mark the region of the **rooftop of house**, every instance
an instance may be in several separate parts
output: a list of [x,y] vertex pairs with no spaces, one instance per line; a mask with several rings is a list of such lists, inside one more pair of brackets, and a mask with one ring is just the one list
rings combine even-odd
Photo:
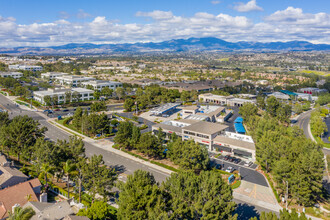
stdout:
[[16,204],[18,204],[22,207],[29,201],[38,201],[38,198],[33,189],[34,188],[41,185],[40,181],[36,178],[37,179],[30,180],[10,187],[0,190],[0,219],[4,218],[8,216],[8,211],[12,211],[12,207]]
[[23,206],[26,207],[31,207],[35,210],[36,214],[30,219],[33,220],[45,220],[43,219],[52,220],[62,219],[65,218],[65,217],[74,213],[68,200],[64,200],[66,201],[59,202],[54,204],[55,203],[37,204],[40,202],[30,202]]

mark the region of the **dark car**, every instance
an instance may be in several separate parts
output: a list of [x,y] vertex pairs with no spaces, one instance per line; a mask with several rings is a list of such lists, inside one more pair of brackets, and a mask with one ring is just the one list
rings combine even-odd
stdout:
[[221,164],[217,164],[216,163],[215,168],[221,170],[222,169],[222,165]]
[[63,112],[68,112],[70,110],[68,109],[64,109]]
[[53,110],[55,111],[60,111],[59,107],[58,109]]
[[229,160],[230,156],[228,155],[227,154],[224,158],[224,160],[227,160],[225,161]]
[[235,157],[231,157],[230,156],[229,161],[232,162],[237,159]]
[[235,163],[237,164],[241,162],[241,159],[237,158],[234,160],[234,164]]

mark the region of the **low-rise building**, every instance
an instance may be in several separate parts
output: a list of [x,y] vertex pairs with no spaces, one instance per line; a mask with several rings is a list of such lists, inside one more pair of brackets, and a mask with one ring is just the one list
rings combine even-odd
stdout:
[[23,73],[19,72],[0,72],[0,77],[4,77],[5,78],[9,77],[17,79],[22,77],[23,75]]
[[219,135],[214,138],[213,143],[213,147],[215,150],[225,154],[231,155],[242,158],[243,159],[247,159],[254,162],[256,160],[255,149],[255,145],[251,137],[250,136],[233,133],[234,135],[229,134],[232,132],[225,132],[224,135]]
[[91,81],[96,79],[92,77],[87,77],[72,75],[63,75],[65,76],[61,76],[55,77],[56,81],[57,82],[61,85],[65,85],[73,87],[77,87],[81,85],[82,82]]
[[250,99],[236,98],[232,96],[224,96],[216,95],[209,93],[205,93],[207,94],[201,94],[197,97],[203,102],[208,103],[212,103],[221,105],[225,105],[235,107],[239,107],[245,104],[246,103],[251,103],[256,104],[256,100],[254,99]]
[[48,73],[43,73],[41,74],[41,78],[51,80],[56,79],[54,78],[59,77],[63,76],[68,75],[68,73],[56,72],[46,72]]
[[43,67],[41,66],[24,65],[23,65],[10,65],[8,66],[9,70],[23,70],[36,72],[37,71],[42,71],[43,69]]
[[217,122],[220,116],[225,113],[225,109],[224,107],[216,106],[211,106],[208,105],[204,106],[191,106],[183,107],[182,110],[182,115],[184,119],[194,120],[198,121],[202,121]]
[[115,88],[121,87],[123,86],[121,82],[110,81],[96,80],[92,80],[94,81],[90,81],[82,82],[81,85],[82,86],[86,88],[88,86],[92,86],[94,90],[96,90],[100,91],[104,88],[107,87],[115,91],[117,89]]
[[305,93],[313,95],[318,95],[324,93],[328,93],[328,90],[326,89],[322,89],[310,87],[306,88],[304,88],[298,89],[298,92]]
[[63,89],[64,88],[59,89],[55,89],[49,88],[48,90],[44,91],[37,91],[33,92],[33,99],[41,103],[42,104],[46,104],[44,99],[46,96],[50,96],[51,98],[55,96],[57,96],[59,105],[68,101],[66,99],[70,98],[71,99],[67,102],[73,102],[71,101],[75,99],[75,94],[79,100],[82,101],[91,100],[94,98],[93,95],[94,91],[92,90],[87,89],[83,88],[79,88]]
[[199,121],[186,119],[182,119],[177,121],[169,121],[157,124],[152,126],[152,130],[154,134],[158,133],[160,128],[165,133],[167,138],[168,138],[174,133],[184,140],[193,139],[197,143],[206,146],[209,151],[214,151],[212,144],[213,144],[213,140],[216,136],[221,134],[227,130],[228,130],[228,126],[222,124],[203,121]]

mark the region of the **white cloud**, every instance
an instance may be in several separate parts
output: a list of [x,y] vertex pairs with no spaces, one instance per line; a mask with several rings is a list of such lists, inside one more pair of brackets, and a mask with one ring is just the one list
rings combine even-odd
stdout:
[[263,7],[262,9],[259,5],[258,7],[256,0],[251,0],[245,4],[242,2],[238,2],[234,7],[234,9],[240,12],[244,12],[257,11],[263,11]]
[[90,42],[91,43],[122,43],[143,42],[152,41],[156,42],[173,39],[195,37],[217,37],[229,41],[261,41],[265,42],[274,41],[304,40],[322,43],[330,43],[330,15],[325,13],[319,13],[315,14],[305,13],[300,9],[290,7],[284,10],[275,12],[267,17],[261,23],[254,23],[245,16],[233,16],[221,13],[217,15],[204,12],[199,12],[189,17],[175,15],[169,11],[139,12],[135,15],[153,18],[144,24],[136,23],[130,23],[124,24],[114,20],[110,20],[103,16],[94,17],[91,21],[77,22],[70,22],[66,19],[62,19],[47,23],[18,24],[14,18],[5,18],[0,16],[0,46],[36,46],[59,45],[73,42],[80,43]]
[[60,11],[59,13],[59,17],[62,19],[66,19],[70,18],[70,14],[68,12],[64,11]]
[[78,16],[76,17],[80,19],[84,19],[90,17],[91,17],[91,15],[83,10],[81,9],[79,9],[79,10],[76,16]]
[[221,1],[215,0],[214,0],[210,2],[212,3],[210,4],[216,5],[221,3]]
[[151,12],[142,12],[140,11],[136,13],[136,16],[145,17],[150,17],[156,20],[160,20],[169,19],[173,17],[173,13],[170,11],[165,11],[155,10]]

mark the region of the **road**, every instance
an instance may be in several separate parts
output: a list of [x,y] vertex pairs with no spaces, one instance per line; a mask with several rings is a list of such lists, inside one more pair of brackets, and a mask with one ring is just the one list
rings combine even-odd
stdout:
[[[127,175],[132,174],[135,170],[140,169],[145,170],[152,173],[157,181],[161,182],[165,180],[169,175],[160,171],[147,166],[141,163],[127,159],[127,158],[105,150],[97,147],[89,143],[85,142],[86,155],[89,157],[95,154],[99,155],[101,154],[106,164],[118,170],[118,171]],[[33,111],[29,111],[23,110],[19,108],[5,97],[2,95],[0,95],[0,107],[3,107],[10,112],[10,117],[13,117],[17,115],[27,115],[38,121],[43,126],[49,128],[45,135],[48,138],[54,141],[58,139],[68,139],[70,135],[47,121],[44,117]],[[236,211],[240,217],[239,219],[248,219],[251,217],[257,216],[263,211],[269,212],[271,211],[259,206],[251,205],[239,200],[235,199],[233,200],[238,204],[238,208]],[[247,168],[241,170],[242,177],[246,180],[259,181],[257,176],[257,179],[253,180],[254,176]],[[264,185],[264,184],[261,180],[261,184]]]
[[[153,122],[148,120],[141,117],[138,117],[138,122],[141,124],[145,124],[149,127],[141,131],[141,133],[144,133],[152,131],[152,126],[156,124],[156,123]],[[125,112],[121,113],[118,113],[119,116],[121,116],[132,119],[133,115],[133,113],[131,112]]]
[[[309,139],[314,139],[311,137],[311,133],[309,131],[309,123],[311,115],[311,111],[313,110],[309,110],[309,111],[302,113],[298,118],[296,125],[300,127],[303,131],[305,136]],[[324,148],[322,150],[325,155],[329,155],[330,153],[330,149]]]

